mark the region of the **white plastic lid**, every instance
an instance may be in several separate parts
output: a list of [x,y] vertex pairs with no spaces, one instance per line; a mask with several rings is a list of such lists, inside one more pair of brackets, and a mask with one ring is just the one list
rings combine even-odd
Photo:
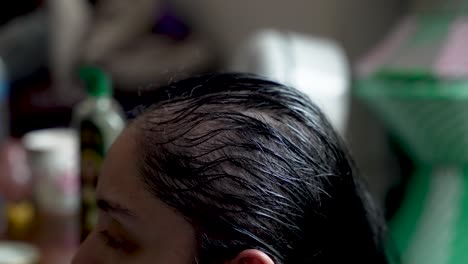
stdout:
[[42,159],[44,158],[48,160],[47,162],[60,162],[74,160],[78,154],[78,138],[77,134],[73,129],[61,128],[50,128],[52,129],[47,129],[32,131],[26,134],[23,138],[22,142],[24,147],[29,154],[30,155],[36,155]]
[[31,151],[35,151],[39,152],[48,151],[68,149],[74,149],[78,144],[77,140],[77,136],[75,131],[71,129],[61,128],[52,128],[50,129],[46,129],[33,131],[26,134],[23,139],[23,143],[26,150]]
[[34,246],[29,244],[17,242],[0,242],[0,263],[5,264],[34,264],[38,262],[40,254],[38,249]]

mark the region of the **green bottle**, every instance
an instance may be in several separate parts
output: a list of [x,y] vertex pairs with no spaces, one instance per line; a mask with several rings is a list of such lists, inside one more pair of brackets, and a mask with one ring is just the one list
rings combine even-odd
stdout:
[[80,234],[82,242],[92,230],[96,224],[97,218],[97,210],[95,193],[97,181],[103,160],[107,151],[118,136],[125,127],[125,118],[122,110],[119,104],[113,99],[112,94],[111,82],[109,78],[103,71],[96,67],[85,67],[80,70],[80,76],[86,86],[88,96],[85,100],[78,104],[74,111],[73,118],[73,126],[79,131],[80,147],[80,167],[81,195],[80,218]]

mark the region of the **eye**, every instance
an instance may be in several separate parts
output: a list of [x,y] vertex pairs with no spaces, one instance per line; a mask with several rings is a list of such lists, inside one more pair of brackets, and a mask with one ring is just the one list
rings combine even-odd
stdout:
[[117,249],[121,249],[124,243],[124,241],[113,237],[106,231],[101,231],[100,234],[105,244],[112,248]]
[[102,231],[101,230],[100,235],[102,238],[104,243],[111,248],[115,249],[116,250],[121,251],[128,254],[133,253],[137,248],[135,244],[131,242],[124,239],[117,238],[113,236],[107,231]]

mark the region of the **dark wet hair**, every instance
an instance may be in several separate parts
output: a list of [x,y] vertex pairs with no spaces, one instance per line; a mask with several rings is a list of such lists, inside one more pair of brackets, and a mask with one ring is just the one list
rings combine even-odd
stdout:
[[191,78],[175,83],[159,90],[156,97],[145,98],[151,105],[134,123],[139,126],[138,149],[139,173],[148,190],[168,205],[175,209],[193,225],[198,239],[197,263],[219,263],[232,259],[244,249],[257,249],[269,255],[276,263],[283,264],[357,263],[387,263],[382,242],[383,224],[373,208],[367,194],[359,182],[351,159],[341,141],[319,109],[303,94],[292,88],[254,76],[239,74],[211,74]]

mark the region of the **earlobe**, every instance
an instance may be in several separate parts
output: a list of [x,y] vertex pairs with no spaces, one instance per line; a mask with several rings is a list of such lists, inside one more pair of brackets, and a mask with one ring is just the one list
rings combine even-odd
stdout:
[[258,250],[252,249],[248,249],[250,250],[245,250],[240,253],[239,254],[234,260],[228,262],[227,264],[274,264],[273,260],[267,255],[264,253]]

